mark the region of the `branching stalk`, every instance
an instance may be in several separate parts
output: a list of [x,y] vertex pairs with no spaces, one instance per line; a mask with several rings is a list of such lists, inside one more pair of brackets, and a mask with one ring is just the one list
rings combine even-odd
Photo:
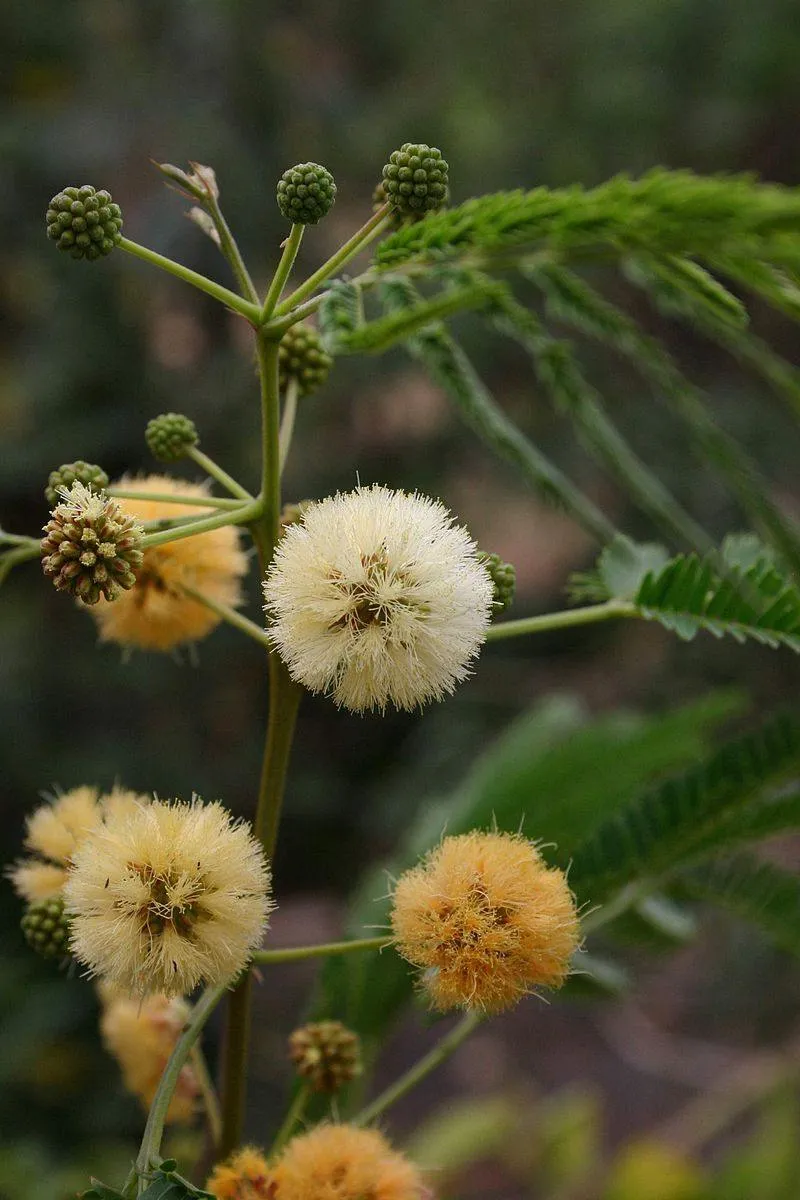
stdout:
[[298,947],[283,948],[255,951],[252,961],[254,965],[269,965],[344,954],[383,948],[391,944],[391,939],[388,935],[383,936]]
[[285,286],[300,247],[305,229],[305,225],[301,223],[296,223],[291,226],[291,231],[284,244],[282,255],[269,288],[262,310],[262,321],[266,322],[271,317]]
[[296,416],[299,391],[299,382],[295,379],[290,379],[286,393],[279,435],[279,460],[280,470],[282,474],[292,441]]
[[497,641],[524,635],[590,624],[607,620],[625,617],[635,617],[639,615],[635,605],[621,600],[612,600],[601,604],[504,622],[490,627],[486,634],[487,641]]
[[211,296],[247,319],[252,325],[260,324],[261,312],[260,307],[238,295],[233,291],[178,263],[125,237],[121,237],[118,243],[120,247],[139,259],[159,268]]
[[233,496],[242,500],[252,500],[253,496],[212,459],[195,446],[187,449],[187,456],[189,457]]
[[389,224],[391,213],[391,206],[387,203],[375,212],[372,217],[315,272],[275,309],[275,316],[284,316],[293,310],[303,300],[312,295],[323,282],[334,274],[364,248],[377,238]]

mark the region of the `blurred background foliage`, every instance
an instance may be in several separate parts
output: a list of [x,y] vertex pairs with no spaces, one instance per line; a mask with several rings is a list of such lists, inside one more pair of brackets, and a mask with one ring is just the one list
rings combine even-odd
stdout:
[[[0,7],[0,217],[7,234],[0,243],[0,518],[5,529],[35,534],[47,516],[42,492],[49,470],[76,457],[98,462],[112,475],[154,471],[141,435],[148,418],[170,408],[194,418],[206,450],[246,483],[255,483],[255,380],[247,329],[211,301],[119,254],[94,266],[63,259],[43,238],[48,196],[71,182],[107,187],[124,209],[125,234],[229,284],[226,266],[147,161],[208,162],[217,170],[225,212],[258,282],[265,283],[285,231],[274,201],[275,180],[294,161],[319,160],[334,173],[340,192],[333,214],[305,238],[299,269],[314,267],[369,214],[371,191],[390,150],[408,138],[440,145],[450,161],[454,200],[501,188],[597,181],[660,164],[704,171],[755,171],[776,182],[799,183],[796,141],[800,12],[794,0],[573,0],[443,4],[310,1],[303,5],[236,0],[5,0]],[[452,1093],[466,1094],[464,1120],[499,1132],[483,1144],[484,1169],[452,1183],[458,1196],[592,1196],[601,1194],[597,1164],[611,1145],[608,1200],[706,1196],[706,1172],[676,1138],[676,1189],[665,1191],[664,1148],[640,1140],[739,1060],[792,1039],[800,972],[757,936],[716,916],[679,952],[653,959],[632,948],[629,967],[641,982],[622,1002],[528,1004],[489,1030],[396,1118],[407,1132]],[[701,639],[688,649],[656,628],[609,626],[494,646],[453,700],[421,715],[355,718],[316,698],[304,701],[276,875],[281,907],[274,924],[276,941],[296,942],[340,932],[343,898],[367,864],[384,861],[433,798],[453,791],[478,749],[544,696],[585,720],[615,710],[658,713],[732,683],[762,712],[793,696],[797,667],[788,654]],[[24,817],[44,787],[114,783],[166,795],[220,797],[237,813],[251,812],[266,697],[260,654],[225,628],[180,661],[97,647],[94,626],[28,568],[16,572],[2,592],[0,675],[4,860],[18,853]],[[454,421],[443,398],[401,352],[377,360],[341,359],[325,390],[304,404],[286,480],[287,498],[321,497],[359,477],[440,495],[485,546],[517,564],[517,616],[557,607],[569,574],[590,564],[594,548],[565,517],[543,508]],[[0,1035],[0,1196],[33,1200],[70,1195],[88,1173],[118,1175],[139,1131],[140,1117],[97,1042],[92,988],[30,961],[18,933],[19,904],[5,887],[0,894],[3,1029]],[[713,397],[718,419],[754,451],[788,511],[797,510],[797,436],[777,402],[696,335],[647,319]],[[528,433],[634,537],[650,532],[614,484],[591,463],[539,394],[523,353],[465,319],[458,325],[495,395]],[[640,453],[716,535],[740,526],[741,516],[718,484],[686,457],[683,435],[627,371],[584,349],[587,367]],[[287,1081],[282,1043],[313,976],[299,966],[263,993],[253,1065],[253,1138],[274,1122]],[[736,1152],[744,1162],[783,1155],[798,1100],[772,1100]],[[759,1192],[733,1186],[719,1196],[795,1197],[796,1163],[762,1170]],[[417,1017],[390,1045],[382,1069],[388,1076],[427,1036]],[[703,1039],[708,1071],[676,1073],[685,1038]],[[756,313],[774,344],[791,358],[794,333],[777,318]],[[543,1158],[520,1165],[520,1121],[532,1121]],[[535,837],[537,797],[522,778],[526,830]],[[586,1178],[562,1179],[556,1163],[588,1162]],[[527,1108],[507,1100],[521,1086],[536,1089]],[[661,1180],[659,1192],[631,1182],[637,1170]],[[629,1046],[619,1031],[643,1023]]]

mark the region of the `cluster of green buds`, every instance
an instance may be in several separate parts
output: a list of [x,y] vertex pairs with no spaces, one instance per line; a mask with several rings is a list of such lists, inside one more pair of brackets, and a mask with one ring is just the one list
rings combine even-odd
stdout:
[[95,491],[101,492],[109,486],[109,478],[107,474],[100,466],[80,460],[69,463],[63,464],[49,474],[48,481],[44,494],[50,508],[56,505],[64,489],[69,490],[74,483],[78,482]]
[[80,482],[75,482],[69,490],[61,489],[62,501],[53,509],[41,543],[43,572],[51,578],[57,590],[67,591],[88,605],[93,605],[103,598],[108,601],[116,599],[121,590],[129,590],[136,583],[136,572],[144,560],[141,546],[143,532],[136,519],[126,514],[114,499],[94,490]]
[[284,172],[277,185],[277,201],[281,214],[294,224],[317,224],[331,209],[335,201],[337,189],[333,177],[327,169],[319,164],[309,162],[295,165]]
[[194,421],[182,414],[170,412],[158,416],[149,421],[145,431],[145,440],[152,455],[158,460],[166,463],[177,461],[185,456],[200,440]]
[[395,211],[406,217],[421,217],[446,205],[449,198],[449,166],[438,148],[422,144],[405,143],[390,155],[389,161],[383,168],[381,185],[386,199]]
[[46,215],[47,235],[55,241],[59,249],[69,253],[72,258],[93,260],[108,254],[121,239],[122,217],[120,207],[112,201],[110,193],[105,190],[98,191],[89,184],[78,187],[70,186],[52,197]]
[[481,561],[491,577],[494,587],[493,602],[498,616],[510,607],[514,599],[516,584],[516,572],[513,565],[503,561],[499,555],[483,552],[480,556]]
[[70,933],[69,922],[64,910],[64,900],[59,896],[54,898],[32,903],[27,908],[20,922],[21,929],[28,944],[40,955],[49,959],[68,957]]
[[281,391],[285,391],[291,379],[297,382],[299,395],[304,396],[316,391],[325,383],[333,363],[332,357],[324,350],[320,336],[314,328],[308,324],[298,323],[288,328],[279,345],[279,383]]
[[361,1050],[358,1035],[348,1029],[339,1021],[330,1020],[306,1025],[294,1030],[289,1039],[289,1054],[299,1075],[308,1081],[314,1091],[334,1093],[361,1073]]

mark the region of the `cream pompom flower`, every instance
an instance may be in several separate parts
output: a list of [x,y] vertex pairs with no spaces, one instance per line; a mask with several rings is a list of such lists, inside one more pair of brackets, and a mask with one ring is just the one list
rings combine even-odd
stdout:
[[269,634],[294,679],[315,692],[330,693],[338,705],[357,711],[394,706],[408,710],[448,694],[470,673],[470,665],[484,640],[492,610],[493,584],[470,537],[438,501],[373,484],[307,506],[299,523],[287,527],[264,585]]
[[96,788],[81,785],[36,808],[28,819],[24,847],[32,852],[31,856],[17,862],[7,873],[18,895],[32,904],[61,896],[75,852],[84,839],[104,820],[113,814],[130,811],[150,801],[148,797],[116,787],[102,797]]
[[[226,606],[236,606],[240,601],[240,580],[247,572],[247,558],[240,546],[240,531],[234,525],[220,528],[145,549],[142,564],[138,570],[135,585],[110,603],[100,600],[91,611],[99,626],[101,639],[144,650],[168,651],[179,645],[204,638],[220,623],[220,616],[182,591],[185,585]],[[123,501],[125,512],[142,522],[181,516],[190,516],[207,511],[202,503],[208,491],[204,486],[154,474],[148,477],[122,480],[119,485],[130,491],[157,492],[197,499],[197,504],[171,504],[167,502],[128,498]]]
[[78,847],[64,892],[66,911],[72,922],[71,953],[93,973],[137,994],[159,992],[169,996],[188,994],[201,980],[212,985],[234,980],[261,939],[272,903],[269,897],[270,874],[262,849],[245,822],[236,822],[220,803],[204,804],[195,798],[191,803],[155,801],[133,812],[110,818]]

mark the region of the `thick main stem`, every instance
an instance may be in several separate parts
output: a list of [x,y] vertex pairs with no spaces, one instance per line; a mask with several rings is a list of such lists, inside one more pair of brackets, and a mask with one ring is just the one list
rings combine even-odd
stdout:
[[[269,860],[273,858],[277,836],[286,777],[301,689],[291,679],[281,660],[273,650],[269,655],[269,712],[255,821],[255,831]],[[252,524],[252,533],[258,550],[262,574],[269,566],[280,530],[281,492],[280,487],[278,353],[278,343],[257,331],[257,354],[261,383],[263,472],[258,514]],[[242,977],[230,1000],[223,1058],[221,1155],[226,1155],[241,1142],[246,1095],[246,1072],[250,1025],[252,975],[248,971]]]

